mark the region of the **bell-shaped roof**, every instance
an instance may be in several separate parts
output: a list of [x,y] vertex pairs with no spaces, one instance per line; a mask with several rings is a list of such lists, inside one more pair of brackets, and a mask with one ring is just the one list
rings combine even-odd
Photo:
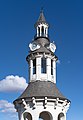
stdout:
[[25,98],[29,98],[32,97],[30,98],[35,97],[47,97],[45,96],[53,98],[67,99],[58,89],[55,84],[49,81],[36,81],[34,82],[30,82],[28,86],[18,99],[14,101],[19,101],[17,100]]

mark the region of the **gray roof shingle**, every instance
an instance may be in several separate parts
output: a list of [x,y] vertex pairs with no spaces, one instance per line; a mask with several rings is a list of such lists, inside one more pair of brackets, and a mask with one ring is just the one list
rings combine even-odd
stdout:
[[46,20],[44,16],[43,11],[41,11],[40,15],[37,22],[46,22]]
[[45,21],[47,20],[45,19],[43,11],[42,12],[41,10],[40,15],[37,21],[34,26],[37,27],[37,25],[41,23],[44,23],[49,24]]
[[58,89],[55,84],[56,83],[53,83],[49,81],[37,81],[33,82],[30,82],[28,86],[18,99],[26,98],[33,97],[46,97],[44,96],[49,97],[53,97],[65,99],[67,98],[63,95],[62,94]]

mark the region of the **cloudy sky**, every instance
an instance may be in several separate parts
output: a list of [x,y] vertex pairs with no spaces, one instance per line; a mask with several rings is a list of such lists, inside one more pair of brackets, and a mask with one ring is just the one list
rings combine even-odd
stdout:
[[24,90],[27,87],[29,79],[28,76],[28,65],[26,61],[26,56],[28,55],[29,51],[28,45],[32,40],[35,34],[34,24],[37,20],[39,16],[40,12],[40,10],[43,6],[44,12],[46,19],[50,25],[49,33],[50,39],[50,40],[55,42],[57,49],[55,53],[58,57],[57,68],[57,86],[67,98],[71,100],[71,105],[69,110],[67,114],[67,120],[82,120],[83,118],[82,116],[83,112],[82,107],[83,109],[83,54],[83,4],[82,0],[19,0],[4,0],[0,1],[0,118],[2,118],[2,120],[18,120],[18,117],[13,105],[13,101],[20,96],[20,95]]

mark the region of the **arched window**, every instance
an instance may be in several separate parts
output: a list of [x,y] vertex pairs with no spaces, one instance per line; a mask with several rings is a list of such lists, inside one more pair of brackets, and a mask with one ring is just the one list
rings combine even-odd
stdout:
[[65,120],[65,117],[63,113],[60,113],[58,116],[58,120]]
[[26,112],[25,112],[23,116],[24,118],[24,120],[32,120],[32,117],[30,113]]
[[52,116],[51,113],[44,111],[45,112],[41,112],[39,116],[39,120],[52,120]]
[[36,59],[34,59],[33,62],[33,74],[36,74]]
[[46,58],[42,57],[44,58],[41,58],[41,73],[46,73]]

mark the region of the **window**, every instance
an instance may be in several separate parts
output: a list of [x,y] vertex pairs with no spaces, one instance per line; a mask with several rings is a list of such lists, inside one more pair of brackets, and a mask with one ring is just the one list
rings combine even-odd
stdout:
[[42,57],[44,58],[41,58],[41,73],[46,73],[46,58]]
[[53,60],[51,60],[51,75],[53,75]]
[[58,116],[58,120],[65,120],[65,117],[63,113],[60,113]]
[[32,115],[30,113],[26,112],[25,112],[23,116],[24,116],[24,120],[32,120]]
[[36,59],[34,59],[33,62],[33,74],[36,74]]
[[39,116],[39,120],[53,120],[52,117],[51,113],[50,113],[46,111],[42,112],[41,112]]

